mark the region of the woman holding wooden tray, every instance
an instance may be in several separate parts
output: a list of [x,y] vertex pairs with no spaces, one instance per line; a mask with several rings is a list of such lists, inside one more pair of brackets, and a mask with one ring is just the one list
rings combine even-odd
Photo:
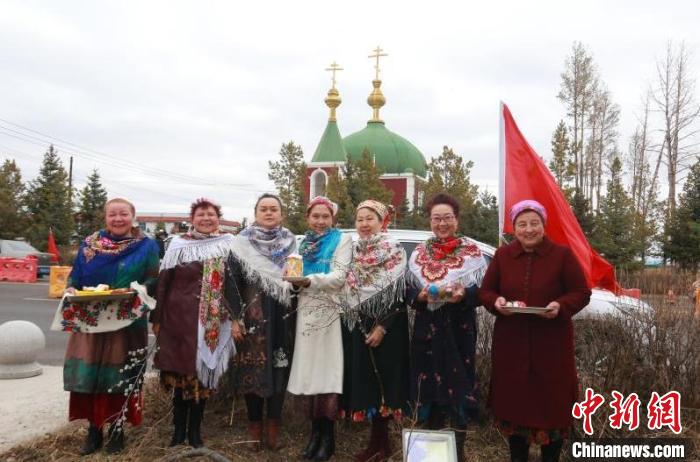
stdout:
[[510,211],[516,239],[508,245],[498,249],[481,284],[480,297],[484,307],[496,317],[492,347],[492,368],[489,401],[497,426],[508,439],[512,461],[527,461],[530,444],[540,444],[543,462],[557,461],[572,422],[571,409],[577,397],[577,376],[575,366],[572,317],[587,305],[591,296],[582,268],[569,248],[554,243],[545,236],[547,212],[541,204],[533,200],[524,200],[514,205]]
[[[103,426],[109,423],[109,438],[106,448],[107,452],[116,453],[124,448],[123,417],[134,425],[140,424],[142,407],[137,396],[131,395],[127,398],[120,384],[127,383],[133,380],[134,369],[125,368],[130,355],[147,346],[147,321],[144,315],[119,330],[96,333],[72,332],[68,343],[64,366],[64,389],[70,392],[69,420],[87,419],[90,424],[87,437],[80,454],[87,455],[97,451],[103,445]],[[106,228],[87,237],[81,245],[67,283],[69,293],[90,286],[108,284],[111,289],[127,289],[135,281],[153,290],[158,276],[158,248],[155,242],[133,226],[135,207],[129,201],[119,198],[108,200],[105,207]],[[108,323],[123,326],[113,320],[104,320]]]

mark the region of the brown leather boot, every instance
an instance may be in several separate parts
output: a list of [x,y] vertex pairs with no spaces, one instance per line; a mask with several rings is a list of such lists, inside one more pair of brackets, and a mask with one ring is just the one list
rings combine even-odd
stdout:
[[369,443],[366,449],[355,456],[355,460],[358,462],[366,462],[368,461],[377,462],[385,460],[390,454],[390,450],[388,438],[388,418],[383,418],[378,416],[372,420]]
[[250,450],[257,452],[261,450],[262,444],[262,421],[255,421],[257,422],[249,421],[248,433],[250,442],[248,445]]
[[280,419],[267,419],[265,424],[266,430],[266,445],[268,449],[272,451],[276,451],[282,447],[282,446],[279,440]]

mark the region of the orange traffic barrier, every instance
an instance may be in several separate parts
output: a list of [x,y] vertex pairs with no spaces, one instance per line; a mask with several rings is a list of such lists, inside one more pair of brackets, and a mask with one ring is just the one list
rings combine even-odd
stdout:
[[0,281],[34,283],[37,279],[37,265],[38,263],[36,258],[16,259],[18,258],[0,258]]
[[66,288],[68,276],[73,268],[69,266],[50,266],[48,298],[61,298]]

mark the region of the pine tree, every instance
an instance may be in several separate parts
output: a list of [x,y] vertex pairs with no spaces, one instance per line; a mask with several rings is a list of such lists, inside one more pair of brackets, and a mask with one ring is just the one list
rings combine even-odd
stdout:
[[612,264],[616,266],[623,266],[631,264],[634,258],[639,252],[639,245],[635,235],[634,225],[635,221],[635,215],[632,202],[625,190],[622,180],[622,164],[618,156],[613,159],[610,169],[610,178],[607,183],[607,193],[601,201],[600,212],[596,220],[596,228],[593,241],[594,247]]
[[386,204],[390,203],[393,196],[393,191],[387,189],[381,181],[380,177],[384,172],[375,164],[374,159],[369,150],[365,149],[359,159],[355,160],[347,159],[346,165],[344,171],[346,180],[348,184],[348,192],[352,200],[355,207],[364,200],[373,199]]
[[354,228],[354,206],[347,189],[347,183],[337,170],[334,170],[329,176],[326,193],[328,198],[338,204],[339,210],[336,218],[338,227],[345,228]]
[[700,159],[698,159],[690,170],[683,188],[683,193],[679,196],[678,205],[673,220],[669,235],[669,239],[665,249],[668,256],[682,267],[696,269],[700,263]]
[[494,246],[498,246],[498,219],[499,213],[498,204],[496,196],[486,191],[482,191],[479,195],[474,207],[474,217],[470,220],[470,228],[467,232],[468,236],[480,241]]
[[269,167],[268,178],[274,182],[286,215],[285,224],[293,233],[302,233],[306,228],[305,210],[304,183],[306,169],[302,148],[292,141],[282,145],[279,153],[280,161],[269,161]]
[[51,227],[57,244],[64,245],[68,243],[74,231],[74,224],[68,184],[68,176],[55,149],[52,144],[45,154],[38,177],[29,183],[26,202],[30,223],[27,229],[27,237],[34,246],[42,250],[46,249],[49,230]]
[[570,143],[566,126],[562,119],[559,123],[553,135],[551,143],[552,147],[552,158],[549,163],[549,168],[553,175],[558,185],[567,197],[571,196],[571,183],[574,177],[575,166],[571,158]]
[[459,231],[467,235],[471,235],[470,229],[476,226],[476,219],[474,215],[478,190],[477,186],[471,184],[470,173],[473,166],[473,161],[464,162],[463,158],[455,153],[448,146],[444,146],[443,151],[438,157],[431,159],[428,168],[429,180],[422,186],[424,200],[427,201],[436,194],[443,192],[454,196],[460,204],[460,222]]
[[14,160],[6,159],[0,168],[0,238],[5,239],[14,239],[23,235],[25,230],[26,222],[26,217],[23,205],[24,194],[25,190],[21,177],[21,173]]
[[84,188],[78,193],[78,214],[77,233],[81,239],[98,230],[104,227],[104,209],[107,198],[107,192],[101,183],[99,172],[95,168],[88,178],[88,181]]
[[570,203],[571,208],[585,236],[590,240],[593,235],[595,224],[595,218],[591,210],[589,202],[579,190],[574,190]]

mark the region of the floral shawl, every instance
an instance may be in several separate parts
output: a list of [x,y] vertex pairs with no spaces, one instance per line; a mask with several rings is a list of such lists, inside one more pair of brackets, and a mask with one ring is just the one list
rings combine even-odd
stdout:
[[287,256],[295,252],[296,248],[296,238],[288,229],[280,227],[272,230],[267,230],[255,224],[248,227],[235,237],[231,243],[230,251],[240,265],[243,276],[249,284],[258,285],[264,293],[285,306],[290,306],[291,300],[290,293],[291,285],[282,279],[284,262]]
[[[422,289],[428,285],[445,286],[453,284],[458,284],[466,288],[475,285],[479,286],[487,268],[487,263],[478,246],[466,237],[456,237],[442,241],[434,236],[425,242],[418,245],[411,255],[408,265],[409,271],[408,278],[412,286],[418,289]],[[434,310],[444,305],[444,301],[428,302],[428,309]]]
[[392,238],[386,233],[378,233],[367,239],[359,239],[353,246],[353,257],[346,277],[346,281],[341,298],[346,325],[352,330],[361,315],[380,321],[396,301],[402,300],[405,289],[405,280],[404,275],[406,264],[406,254],[400,243]]
[[304,238],[299,247],[299,251],[303,259],[303,272],[304,276],[312,274],[325,274],[330,272],[333,255],[342,237],[342,233],[337,229],[333,228],[320,235],[312,231],[307,231]]
[[286,228],[280,226],[273,229],[267,229],[255,223],[243,229],[239,236],[247,237],[251,246],[255,248],[260,254],[266,257],[281,268],[284,265],[286,257],[291,254],[296,246],[296,240],[294,234]]
[[197,355],[196,366],[198,378],[206,388],[216,388],[221,377],[227,371],[230,359],[235,353],[235,345],[231,333],[231,320],[223,294],[226,273],[225,265],[234,237],[230,234],[213,233],[208,235],[193,232],[173,238],[161,264],[161,270],[166,270],[176,266],[196,261],[203,262],[202,281],[198,311]]

